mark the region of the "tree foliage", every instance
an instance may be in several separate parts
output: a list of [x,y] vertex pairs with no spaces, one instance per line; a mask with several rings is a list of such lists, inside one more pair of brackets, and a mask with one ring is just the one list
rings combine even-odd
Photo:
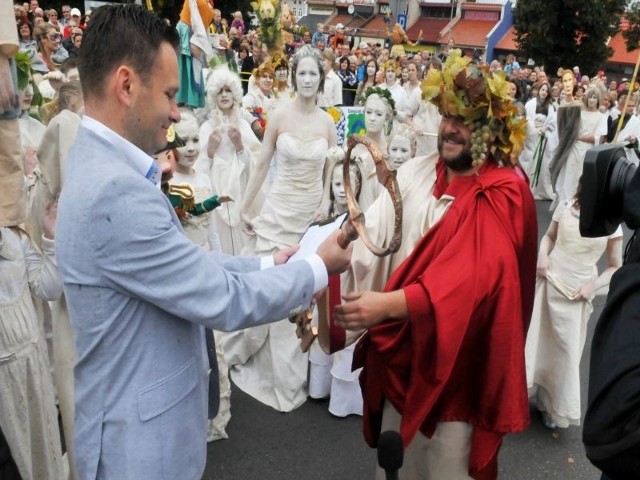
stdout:
[[640,46],[640,4],[634,3],[625,14],[628,21],[628,29],[622,32],[624,38],[626,43],[627,51],[632,51],[636,49]]
[[555,73],[558,67],[569,68],[578,64],[582,72],[592,75],[601,68],[613,52],[607,45],[608,39],[618,31],[620,17],[624,13],[629,0],[519,0],[514,9],[514,27],[517,45],[524,56],[535,59],[536,64],[544,64],[548,72]]

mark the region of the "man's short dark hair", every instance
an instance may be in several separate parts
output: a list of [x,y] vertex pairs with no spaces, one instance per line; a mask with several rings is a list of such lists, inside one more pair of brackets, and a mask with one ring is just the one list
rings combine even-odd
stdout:
[[150,79],[161,44],[166,41],[177,50],[179,40],[176,30],[168,25],[157,15],[149,12],[142,5],[122,4],[120,5],[105,5],[95,10],[85,34],[79,56],[79,72],[85,97],[94,96],[100,98],[104,95],[103,87],[107,75],[121,65],[129,65],[145,82]]

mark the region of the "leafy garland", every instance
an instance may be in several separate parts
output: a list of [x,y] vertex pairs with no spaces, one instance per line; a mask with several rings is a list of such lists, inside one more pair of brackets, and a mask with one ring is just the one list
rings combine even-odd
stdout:
[[362,105],[366,104],[368,97],[374,94],[386,100],[390,107],[392,111],[392,118],[396,113],[395,106],[395,102],[390,91],[386,89],[376,86],[372,86],[374,87],[369,87],[365,90]]
[[32,78],[32,63],[29,54],[25,51],[20,51],[15,54],[14,59],[16,65],[18,88],[21,91],[25,89],[30,82],[31,82],[33,87],[33,91],[32,106],[40,106],[45,102],[40,91],[35,83],[30,81]]
[[484,137],[484,151],[477,150],[478,164],[484,161],[487,140],[491,139],[491,152],[497,161],[516,165],[519,155],[523,148],[526,132],[526,119],[520,116],[517,108],[508,93],[509,83],[503,71],[490,73],[487,66],[479,66],[467,57],[463,57],[460,49],[454,49],[448,57],[442,71],[430,69],[421,86],[423,100],[429,101],[436,106],[442,116],[459,118],[474,131],[478,132],[478,137]]

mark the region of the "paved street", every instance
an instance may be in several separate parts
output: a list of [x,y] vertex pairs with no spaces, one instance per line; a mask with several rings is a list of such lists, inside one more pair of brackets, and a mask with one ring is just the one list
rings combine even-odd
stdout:
[[[208,464],[203,479],[229,480],[372,480],[377,453],[365,444],[361,432],[361,418],[352,416],[344,419],[335,418],[327,412],[328,401],[309,401],[293,413],[283,414],[260,404],[234,387],[232,398],[232,418],[228,427],[229,439],[208,444]],[[499,459],[501,480],[596,480],[601,477],[586,459],[581,439],[581,429],[577,427],[552,432],[544,427],[536,411],[532,410],[531,426],[526,432],[506,437]],[[604,297],[597,297],[594,303],[595,310],[590,322],[589,335],[582,362],[583,415],[586,395],[586,376],[589,359],[589,347],[594,326],[604,304]],[[543,234],[551,218],[547,202],[538,202],[539,236]]]

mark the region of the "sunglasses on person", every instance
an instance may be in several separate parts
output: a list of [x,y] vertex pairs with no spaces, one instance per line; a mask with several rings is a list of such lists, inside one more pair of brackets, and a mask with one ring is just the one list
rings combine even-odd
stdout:
[[55,33],[57,34],[51,34],[46,37],[51,41],[60,41],[62,37],[61,34]]

